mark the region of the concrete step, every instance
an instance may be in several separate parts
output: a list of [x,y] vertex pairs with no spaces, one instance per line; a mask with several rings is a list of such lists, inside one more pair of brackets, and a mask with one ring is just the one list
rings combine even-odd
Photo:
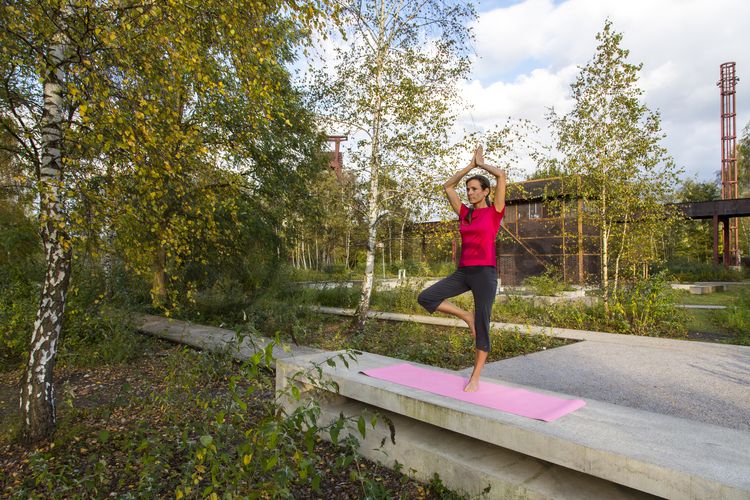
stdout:
[[[321,413],[318,421],[322,426],[334,422],[342,415],[349,417],[377,415],[377,423],[374,429],[368,422],[364,439],[353,423],[347,432],[360,441],[359,454],[391,468],[402,467],[403,471],[424,482],[429,482],[437,472],[443,484],[466,496],[499,499],[614,500],[653,499],[657,497],[507,449],[492,445],[470,437],[350,399],[332,394],[321,402]],[[390,421],[396,431],[392,443],[388,422]],[[291,410],[293,406],[290,402],[286,407]]]
[[721,305],[710,305],[688,304],[679,304],[674,306],[678,308],[689,309],[715,310],[722,310],[728,307]]
[[[197,324],[186,321],[145,314],[139,317],[137,329],[141,332],[175,342],[210,351],[219,352],[228,352],[237,359],[248,359],[256,353],[265,349],[273,340],[265,337],[246,335],[242,336],[229,329]],[[279,359],[325,352],[324,350],[303,346],[283,346],[276,344],[273,348],[273,358]]]
[[[543,422],[470,404],[365,376],[359,371],[402,362],[396,359],[363,352],[347,369],[340,361],[332,367],[326,363],[333,352],[277,360],[277,389],[282,391],[289,383],[289,377],[314,365],[319,366],[325,379],[336,382],[341,397],[369,405],[497,447],[563,467],[588,476],[666,498],[703,499],[707,498],[746,499],[750,497],[750,433],[587,399],[587,406],[550,423]],[[498,380],[505,385],[551,394],[555,393]],[[457,485],[446,483],[451,488],[463,489],[467,486],[459,481]],[[304,384],[301,389],[312,389]]]

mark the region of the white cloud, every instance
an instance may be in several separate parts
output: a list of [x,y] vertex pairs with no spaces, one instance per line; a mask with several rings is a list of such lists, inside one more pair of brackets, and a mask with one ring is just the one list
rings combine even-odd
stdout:
[[622,46],[630,50],[630,63],[643,63],[640,85],[644,92],[643,98],[650,109],[660,111],[667,136],[665,143],[678,165],[703,180],[712,179],[719,166],[719,93],[716,86],[721,62],[736,61],[738,76],[748,75],[737,86],[737,126],[740,131],[750,120],[750,32],[745,28],[750,15],[750,2],[742,0],[662,0],[658,1],[570,0],[557,4],[549,0],[526,0],[509,6],[482,13],[475,26],[477,59],[470,82],[463,86],[462,94],[474,111],[461,115],[461,125],[467,128],[488,126],[495,123],[503,123],[508,116],[528,119],[545,129],[546,108],[553,106],[560,112],[569,110],[569,86],[577,73],[576,66],[585,65],[593,56],[596,46],[595,34],[603,27],[606,18],[611,19],[615,30],[623,33]]

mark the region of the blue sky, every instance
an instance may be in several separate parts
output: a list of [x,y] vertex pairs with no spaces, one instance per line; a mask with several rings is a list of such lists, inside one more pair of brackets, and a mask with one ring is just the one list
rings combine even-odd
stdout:
[[[701,180],[713,179],[720,163],[720,98],[716,83],[719,77],[719,64],[735,60],[740,81],[737,86],[737,125],[739,133],[750,120],[750,30],[746,27],[750,14],[750,2],[745,0],[632,0],[628,1],[592,0],[493,0],[480,2],[477,8],[479,17],[474,26],[476,59],[467,81],[462,84],[462,94],[466,102],[473,105],[473,110],[462,113],[457,129],[484,128],[503,123],[508,117],[533,121],[541,130],[542,141],[549,140],[545,115],[551,105],[561,113],[571,108],[569,86],[577,75],[579,66],[585,65],[593,56],[596,45],[595,36],[608,17],[616,30],[624,34],[622,45],[630,51],[630,63],[643,63],[640,82],[645,104],[661,113],[663,130],[666,134],[665,145],[686,176],[694,176]],[[532,169],[533,164],[520,165],[519,174]]]

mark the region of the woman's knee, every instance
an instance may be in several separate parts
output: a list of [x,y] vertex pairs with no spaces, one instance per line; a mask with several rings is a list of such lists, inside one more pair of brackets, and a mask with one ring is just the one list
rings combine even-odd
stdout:
[[477,337],[476,345],[476,349],[489,353],[490,351],[490,343],[489,338],[485,339],[481,339]]
[[429,306],[431,302],[428,295],[425,290],[420,293],[417,298],[418,303],[424,308],[429,310]]

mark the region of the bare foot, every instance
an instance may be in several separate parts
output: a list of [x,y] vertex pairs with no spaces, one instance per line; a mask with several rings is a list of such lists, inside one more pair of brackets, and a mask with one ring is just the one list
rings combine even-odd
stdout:
[[481,167],[484,163],[483,152],[483,147],[480,143],[475,150],[474,159],[474,161],[476,165]]
[[474,316],[473,314],[469,312],[466,315],[463,319],[467,324],[469,326],[470,332],[473,338],[476,339],[476,334]]
[[463,390],[465,392],[476,392],[479,388],[479,381],[474,381],[470,380]]

